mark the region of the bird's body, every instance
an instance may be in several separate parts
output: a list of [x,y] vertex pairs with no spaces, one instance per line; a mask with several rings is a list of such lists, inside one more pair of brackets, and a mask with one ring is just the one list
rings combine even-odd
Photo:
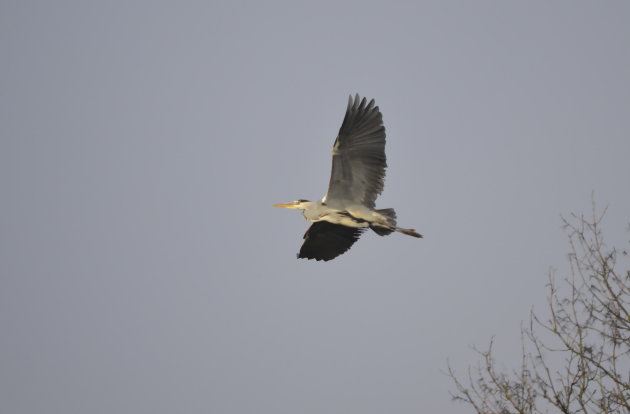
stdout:
[[374,209],[376,199],[383,189],[386,165],[385,146],[385,129],[382,122],[382,115],[372,99],[367,105],[365,97],[361,100],[357,94],[354,100],[350,97],[346,114],[333,148],[333,163],[328,192],[321,201],[298,200],[291,203],[279,204],[274,206],[303,210],[303,215],[306,220],[314,223],[304,235],[304,242],[298,257],[325,261],[330,260],[348,250],[366,228],[370,228],[383,237],[395,231],[415,237],[423,237],[414,230],[397,227],[395,210],[391,209]]
[[356,211],[354,213],[349,210],[341,210],[332,208],[320,201],[321,202],[313,202],[301,203],[306,207],[303,211],[303,215],[305,219],[311,222],[327,221],[333,224],[339,224],[347,227],[364,228],[369,227],[369,223]]

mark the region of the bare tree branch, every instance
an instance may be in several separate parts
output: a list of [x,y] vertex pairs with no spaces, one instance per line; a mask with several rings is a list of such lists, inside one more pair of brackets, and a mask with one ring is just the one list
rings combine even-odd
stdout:
[[[559,281],[554,271],[549,271],[548,296],[548,319],[543,319],[532,310],[528,326],[521,328],[522,358],[519,368],[508,374],[497,369],[492,353],[493,339],[485,351],[477,351],[481,358],[477,368],[468,370],[468,387],[463,383],[449,364],[448,373],[457,388],[452,399],[471,405],[478,414],[539,413],[555,412],[566,413],[630,413],[630,270],[620,271],[616,270],[618,253],[616,249],[607,247],[600,226],[607,209],[598,214],[594,201],[590,218],[573,215],[568,219],[561,217],[567,233],[570,250],[568,257],[570,273]],[[622,257],[628,257],[628,250],[622,250]]]

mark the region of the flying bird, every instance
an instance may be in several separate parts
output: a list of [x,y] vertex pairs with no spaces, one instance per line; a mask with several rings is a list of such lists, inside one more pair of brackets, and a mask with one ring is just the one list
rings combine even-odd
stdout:
[[304,219],[313,223],[305,233],[303,243],[297,258],[303,258],[328,261],[346,252],[368,227],[381,236],[388,235],[395,231],[418,238],[424,237],[413,229],[409,229],[397,227],[396,214],[393,208],[375,209],[375,200],[383,191],[386,166],[385,143],[386,136],[381,113],[373,98],[369,103],[357,94],[353,99],[350,95],[345,116],[332,150],[332,170],[327,194],[319,201],[314,202],[302,199],[273,206],[303,210]]

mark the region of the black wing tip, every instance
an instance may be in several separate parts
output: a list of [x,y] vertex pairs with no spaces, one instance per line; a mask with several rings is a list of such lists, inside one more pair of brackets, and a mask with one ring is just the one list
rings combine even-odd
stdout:
[[303,259],[319,261],[323,261],[325,262],[334,259],[334,257],[327,258],[314,256],[311,256],[300,253],[299,253],[296,255],[298,259]]
[[[362,97],[359,93],[355,93],[354,96],[351,94],[349,94],[349,100],[354,101],[359,101],[363,99],[367,99],[367,97],[365,96]],[[373,98],[372,100],[374,100]]]
[[313,260],[318,261],[316,262],[322,261],[326,262],[331,260],[344,253],[340,253],[336,255],[331,257],[329,256],[320,256],[312,254],[306,254],[302,252],[300,252],[296,255],[298,259],[302,259]]
[[347,133],[353,128],[363,128],[370,124],[373,127],[378,126],[382,127],[382,131],[376,131],[384,134],[384,129],[382,115],[379,106],[377,106],[374,99],[371,99],[368,104],[366,97],[361,98],[359,94],[357,93],[354,98],[350,94],[346,112],[340,130],[340,134]]
[[329,261],[348,251],[357,240],[365,229],[361,228],[348,227],[323,221],[312,223],[304,236],[304,242],[297,256],[299,258],[314,259],[317,261]]
[[357,93],[355,93],[354,100],[352,94],[349,95],[349,107],[356,107],[357,109],[366,107],[366,102],[367,104],[368,109],[374,105],[376,100],[372,99],[371,99],[368,104],[366,96],[362,97]]

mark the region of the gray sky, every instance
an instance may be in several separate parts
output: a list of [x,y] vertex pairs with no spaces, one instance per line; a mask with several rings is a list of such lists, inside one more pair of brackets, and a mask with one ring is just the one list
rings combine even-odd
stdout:
[[[554,265],[564,272],[567,247],[559,214],[589,212],[591,191],[602,205],[610,205],[606,223],[612,241],[625,244],[630,213],[630,48],[630,2],[491,2],[227,2],[74,2],[2,1],[0,9],[0,412],[17,413],[460,413],[467,408],[449,401],[450,380],[444,375],[447,357],[460,372],[477,360],[469,345],[484,346],[493,334],[503,365],[517,364],[519,324],[533,307],[543,309],[547,269]],[[295,259],[306,223],[298,212],[270,208],[274,203],[323,197],[328,183],[331,147],[343,117],[348,95],[356,92],[377,100],[388,132],[388,177],[378,207],[396,207],[401,225],[416,228],[426,239],[367,234],[346,254],[327,264]]]

